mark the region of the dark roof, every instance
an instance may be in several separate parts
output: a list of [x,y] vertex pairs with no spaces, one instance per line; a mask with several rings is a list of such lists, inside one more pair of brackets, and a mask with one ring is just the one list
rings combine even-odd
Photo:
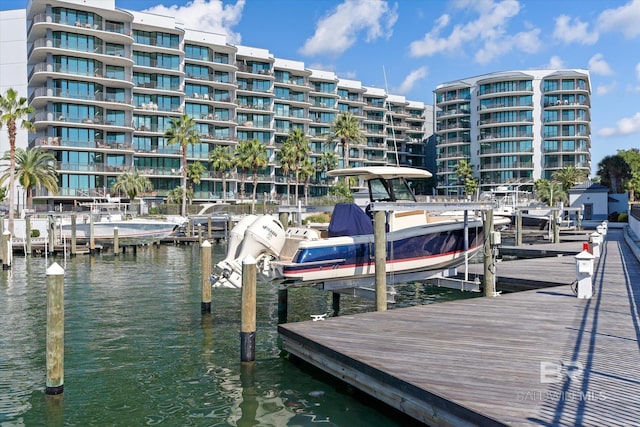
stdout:
[[587,192],[592,193],[596,192],[601,193],[609,193],[609,187],[596,183],[587,181],[580,184],[575,185],[569,189],[569,193],[583,193]]

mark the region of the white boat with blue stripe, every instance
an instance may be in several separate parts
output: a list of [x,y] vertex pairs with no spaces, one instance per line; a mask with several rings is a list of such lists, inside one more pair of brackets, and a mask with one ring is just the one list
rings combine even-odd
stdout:
[[441,270],[459,265],[478,251],[483,245],[482,220],[472,214],[465,220],[463,215],[439,215],[418,204],[407,180],[431,177],[431,173],[425,170],[403,167],[380,166],[339,169],[327,172],[330,177],[354,176],[362,179],[368,191],[369,203],[365,209],[350,203],[335,205],[327,233],[310,228],[296,227],[286,228],[272,215],[244,217],[231,232],[226,258],[215,266],[212,278],[213,287],[240,287],[242,282],[241,273],[242,260],[249,256],[257,260],[261,271],[267,279],[287,284],[313,283],[375,276],[374,234],[371,207],[377,204],[384,204],[386,213],[386,273],[406,273]]

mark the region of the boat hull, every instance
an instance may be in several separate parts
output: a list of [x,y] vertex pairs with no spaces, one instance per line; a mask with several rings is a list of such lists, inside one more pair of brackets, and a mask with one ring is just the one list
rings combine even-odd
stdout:
[[[127,220],[129,221],[99,222],[93,224],[95,242],[106,244],[112,244],[114,239],[114,229],[118,227],[118,239],[120,244],[127,245],[142,244],[151,243],[171,236],[176,228],[177,224],[159,221],[147,221]],[[76,225],[76,240],[81,243],[90,241],[90,224],[86,223],[80,223]],[[62,235],[67,239],[71,239],[72,235],[71,224],[62,225]]]
[[[316,282],[333,279],[375,276],[375,263],[374,240],[372,235],[361,236],[328,238],[316,241],[302,242],[291,262],[275,263],[280,279],[291,282]],[[438,270],[456,266],[465,261],[464,228],[463,223],[426,225],[386,234],[386,273],[404,273],[408,272]],[[468,230],[468,248],[467,257],[473,256],[482,246],[482,229],[479,223],[470,223]]]

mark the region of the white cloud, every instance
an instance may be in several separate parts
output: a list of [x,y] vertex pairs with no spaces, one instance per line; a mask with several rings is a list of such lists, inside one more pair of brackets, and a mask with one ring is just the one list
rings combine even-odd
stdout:
[[459,1],[454,4],[462,8],[475,10],[479,15],[477,19],[460,25],[455,25],[451,30],[448,36],[441,36],[441,32],[446,29],[451,20],[449,15],[440,15],[434,26],[422,39],[411,42],[409,47],[411,57],[431,56],[441,52],[454,51],[468,45],[473,45],[478,41],[482,46],[477,51],[475,58],[478,63],[487,63],[499,56],[515,49],[530,53],[538,52],[540,45],[539,36],[540,30],[536,28],[511,35],[507,33],[506,27],[510,20],[520,12],[520,6],[517,0],[503,0],[496,2],[492,0],[485,0],[481,1]]
[[305,41],[304,45],[300,50],[301,54],[310,56],[319,54],[340,55],[354,44],[361,33],[366,33],[365,41],[371,42],[381,37],[387,38],[391,36],[393,27],[398,19],[397,4],[392,7],[385,0],[345,0],[339,6],[317,23],[314,35]]
[[610,66],[604,59],[603,55],[601,53],[597,53],[589,59],[588,64],[589,69],[592,73],[607,76],[613,75],[614,73]]
[[182,6],[174,5],[170,6],[158,5],[145,10],[147,12],[167,16],[175,17],[176,21],[182,23],[186,28],[227,35],[230,43],[239,44],[241,40],[240,34],[233,31],[232,28],[239,23],[242,16],[242,12],[245,4],[245,0],[237,0],[235,4],[223,4],[222,0],[193,0]]
[[616,31],[621,32],[628,38],[632,38],[640,35],[640,25],[637,24],[640,20],[640,0],[633,0],[624,5],[614,9],[608,9],[599,14],[597,24],[597,28],[602,31]]
[[596,43],[598,39],[598,33],[594,31],[590,32],[588,28],[589,23],[584,23],[577,18],[574,18],[572,23],[570,17],[566,15],[561,15],[556,18],[553,37],[561,41],[566,44],[575,43],[590,45]]
[[410,72],[405,78],[401,85],[394,91],[400,94],[406,94],[411,91],[417,82],[427,77],[429,70],[427,66],[423,66]]
[[601,129],[598,133],[598,135],[607,137],[610,136],[623,136],[632,134],[636,133],[640,133],[640,111],[633,116],[621,119],[616,122],[616,127],[605,128]]
[[607,85],[601,84],[603,85],[598,85],[596,89],[596,94],[601,96],[606,95],[613,92],[616,88],[617,87],[617,83],[618,82],[614,81]]
[[552,56],[549,61],[548,65],[544,68],[553,69],[561,69],[565,68],[565,62],[558,56]]

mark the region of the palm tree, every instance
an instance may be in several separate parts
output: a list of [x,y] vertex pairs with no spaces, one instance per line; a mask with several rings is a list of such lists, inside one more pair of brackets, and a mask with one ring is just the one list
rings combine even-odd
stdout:
[[297,128],[290,132],[287,141],[291,144],[293,157],[294,161],[293,165],[293,169],[295,173],[295,181],[296,185],[295,198],[297,204],[298,199],[299,175],[304,161],[308,159],[311,152],[310,140],[309,140],[301,129]]
[[[50,153],[38,148],[24,150],[18,147],[15,151],[15,176],[26,191],[26,208],[31,210],[32,206],[33,191],[35,187],[43,187],[53,194],[57,193],[58,189],[58,177],[55,165],[56,158]],[[4,183],[7,179],[11,179],[8,170],[0,179],[0,184]],[[3,160],[9,160],[9,153],[5,153]]]
[[179,144],[182,157],[181,165],[182,179],[182,215],[186,216],[187,179],[187,149],[188,145],[194,145],[200,142],[200,141],[195,121],[189,116],[185,114],[180,117],[171,119],[170,124],[164,135],[167,139],[167,144]]
[[153,186],[150,180],[137,172],[133,173],[124,173],[118,176],[112,187],[112,191],[127,194],[131,202],[137,197],[137,195],[153,189]]
[[544,179],[538,179],[535,183],[536,194],[538,199],[546,203],[550,206],[555,206],[556,201],[560,201],[565,203],[568,201],[567,194],[564,190],[561,183],[557,181],[551,181]]
[[598,164],[598,169],[597,174],[601,179],[601,183],[608,186],[613,193],[621,193],[624,186],[624,180],[631,178],[631,169],[629,165],[621,155],[605,156]]
[[194,185],[200,185],[202,176],[206,173],[207,168],[200,162],[193,162],[188,165],[187,172],[188,178],[190,182],[190,190],[192,195],[194,195]]
[[331,144],[334,140],[338,139],[342,147],[343,155],[343,167],[345,168],[349,167],[349,146],[350,142],[361,142],[365,140],[365,136],[361,130],[358,120],[352,113],[347,112],[338,114],[331,126],[329,134],[326,141]]
[[232,153],[229,146],[217,145],[210,154],[209,157],[213,170],[220,173],[222,180],[222,187],[223,199],[226,203],[227,198],[226,183],[226,172],[230,170],[234,165]]
[[174,189],[170,190],[167,194],[167,203],[172,204],[180,204],[184,200],[183,197],[184,192],[182,188],[183,187],[175,187]]
[[294,168],[297,158],[293,144],[291,140],[288,139],[283,142],[283,144],[281,148],[277,155],[280,162],[281,167],[282,171],[286,178],[287,188],[287,203],[290,203],[290,192],[291,172]]
[[300,168],[300,175],[304,183],[304,189],[305,205],[309,204],[308,203],[308,192],[310,180],[314,177],[317,171],[315,164],[311,162],[310,158],[306,157],[303,161]]
[[578,169],[573,166],[567,166],[563,168],[554,172],[552,176],[554,180],[560,182],[564,191],[568,192],[570,188],[577,184],[582,183],[587,178],[587,174],[584,170]]
[[319,170],[322,172],[326,172],[334,169],[337,167],[338,163],[335,153],[331,152],[323,152],[323,153],[320,159],[319,166]]
[[257,190],[258,174],[259,169],[267,166],[268,164],[267,151],[265,146],[256,139],[246,140],[240,143],[239,143],[237,152],[236,152],[238,163],[243,169],[252,171],[253,175],[253,184],[252,207],[251,212],[254,213]]
[[15,159],[17,128],[19,122],[23,128],[33,132],[35,128],[32,122],[26,119],[27,116],[34,113],[35,109],[28,105],[27,98],[18,96],[17,91],[9,87],[4,96],[0,95],[0,128],[6,124],[8,132],[10,148],[9,155],[9,197],[8,201],[9,205],[9,230],[13,235],[14,207],[15,167],[16,166]]

